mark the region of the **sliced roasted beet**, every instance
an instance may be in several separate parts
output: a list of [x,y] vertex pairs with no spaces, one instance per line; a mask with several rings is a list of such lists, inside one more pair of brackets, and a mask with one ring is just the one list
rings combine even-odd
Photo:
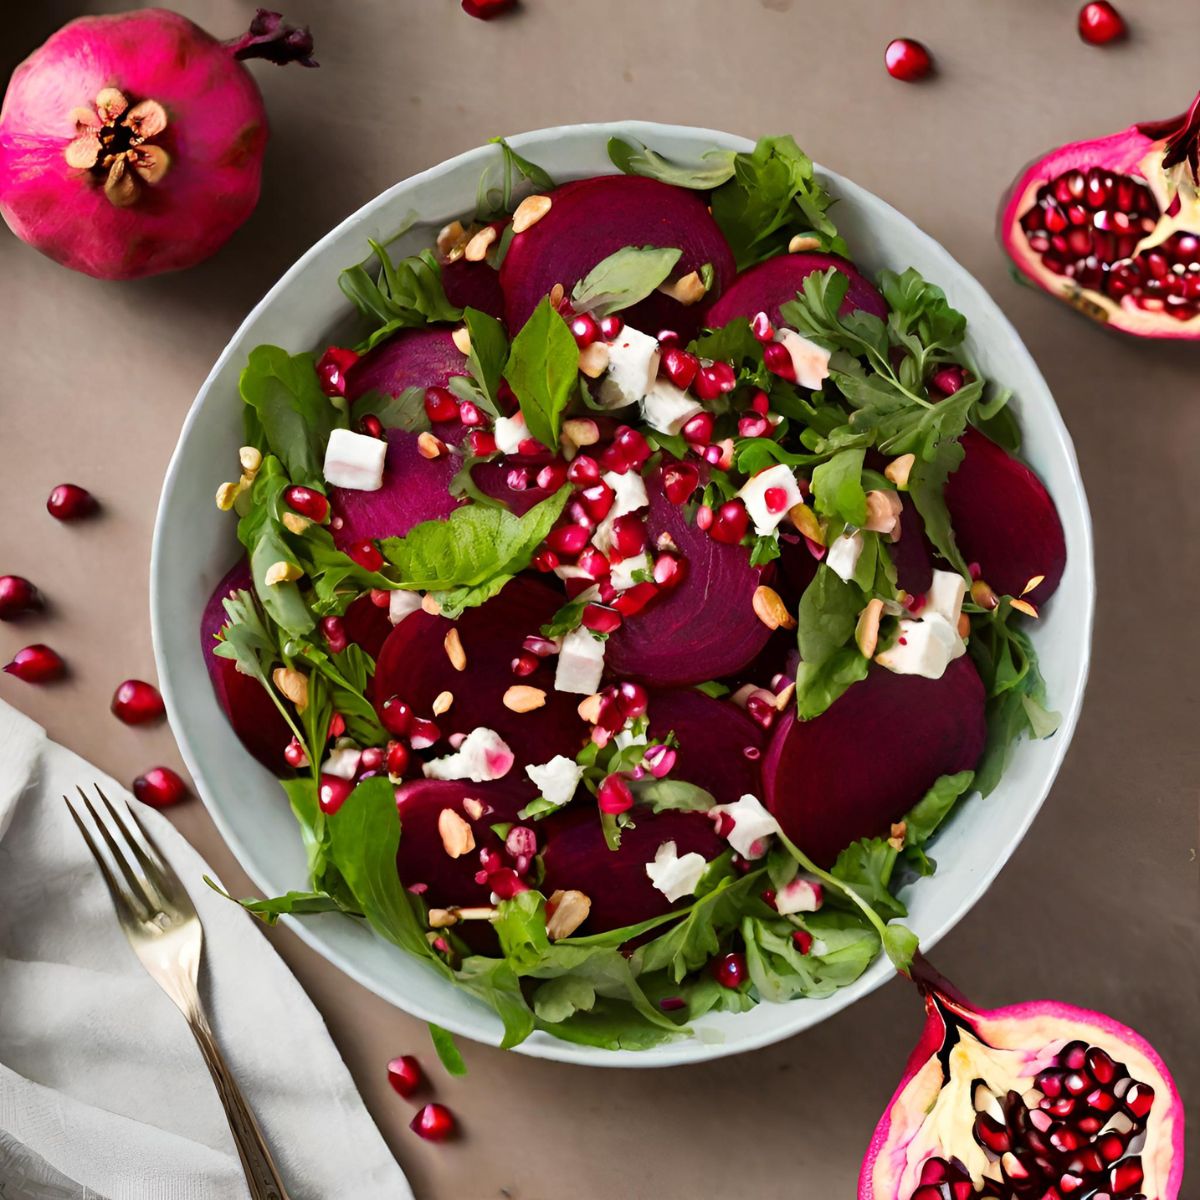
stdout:
[[900,540],[887,546],[897,570],[897,581],[899,588],[916,596],[924,595],[928,590],[932,581],[934,551],[926,535],[923,520],[909,496],[903,496],[902,501]]
[[743,793],[760,794],[760,763],[764,737],[762,729],[740,709],[728,701],[715,699],[691,688],[654,691],[650,693],[648,713],[650,736],[661,739],[673,731],[676,738],[676,764],[669,777],[695,784],[710,792],[719,803],[734,803]]
[[1035,603],[1042,603],[1056,591],[1066,563],[1065,535],[1053,500],[1036,473],[980,432],[970,427],[962,439],[965,457],[946,483],[945,498],[959,549],[968,562],[979,562],[983,578],[996,593],[1019,596],[1032,578],[1041,575],[1045,580],[1027,595]]
[[[473,481],[483,493],[502,502],[515,514],[520,516],[554,493],[536,486],[536,477],[545,460],[536,463],[522,456],[508,455],[501,459],[476,464],[471,473]],[[510,476],[514,471],[522,473],[530,486],[514,489],[509,483]]]
[[720,543],[688,521],[683,507],[672,504],[663,493],[658,472],[646,479],[649,502],[647,524],[651,546],[667,533],[688,565],[684,581],[629,620],[607,640],[606,665],[617,674],[631,676],[657,686],[688,685],[733,674],[750,662],[766,645],[771,632],[753,612],[753,595],[762,575],[758,568],[751,567],[747,547]]
[[773,324],[781,324],[780,306],[796,298],[806,277],[813,272],[835,268],[850,278],[850,286],[840,311],[843,316],[859,308],[883,319],[887,317],[887,307],[881,295],[853,264],[837,256],[820,253],[782,254],[742,271],[708,310],[704,321],[709,328],[718,328],[738,317],[750,318],[765,310]]
[[[672,274],[676,279],[711,264],[714,272],[712,295],[719,295],[734,275],[735,263],[727,243],[700,194],[642,177],[617,175],[592,178],[567,184],[551,193],[552,207],[537,224],[513,238],[500,273],[509,330],[515,334],[555,284],[562,284],[567,293],[600,261],[627,246],[680,247],[682,254]],[[621,314],[629,324],[652,334],[666,327],[688,336],[700,326],[698,306],[686,307],[660,292]]]
[[[420,611],[410,614],[392,631],[379,655],[373,687],[377,709],[391,696],[399,696],[420,716],[430,716],[434,699],[445,690],[453,694],[452,706],[435,720],[444,737],[457,732],[467,733],[480,726],[497,731],[517,757],[507,779],[515,780],[528,799],[538,793],[523,771],[526,765],[544,763],[559,753],[573,758],[587,737],[587,727],[576,711],[580,697],[554,691],[555,658],[541,659],[533,674],[518,677],[512,673],[512,662],[521,651],[524,637],[538,632],[563,603],[563,595],[529,578],[518,577],[484,605],[469,609],[455,622]],[[545,706],[519,714],[503,704],[504,693],[514,685],[544,690]],[[455,670],[446,652],[445,638],[456,629],[467,661],[464,671]],[[452,752],[444,739],[433,751],[439,756]]]
[[400,331],[378,345],[362,357],[347,373],[347,398],[352,402],[372,390],[394,398],[410,387],[446,386],[452,377],[468,374],[467,360],[454,344],[451,327],[434,326],[426,328]]
[[676,907],[653,885],[645,870],[663,843],[674,840],[679,857],[694,851],[711,861],[723,852],[726,844],[717,836],[713,822],[702,813],[669,810],[655,815],[648,809],[633,810],[635,825],[622,831],[620,848],[614,852],[607,847],[597,811],[571,810],[540,823],[546,827],[547,844],[543,857],[545,876],[540,890],[548,897],[556,890],[579,890],[591,899],[590,915],[577,932],[582,936],[634,924],[662,914]]
[[794,610],[804,592],[815,576],[819,562],[813,555],[805,539],[793,532],[781,534],[779,541],[780,555],[778,562],[778,588],[790,610]]
[[238,671],[234,660],[215,655],[216,636],[228,619],[222,602],[235,591],[253,590],[249,567],[240,561],[218,584],[204,610],[200,630],[202,652],[217,700],[237,735],[249,752],[267,768],[279,775],[291,773],[282,753],[294,735],[270,696],[257,680]]
[[335,516],[341,519],[341,527],[331,529],[335,544],[344,551],[362,540],[404,535],[414,526],[424,521],[444,518],[460,504],[450,493],[450,485],[457,468],[457,460],[448,454],[430,460],[418,453],[418,435],[391,428],[386,433],[388,444],[383,485],[378,491],[369,492],[334,487],[329,490]]
[[913,806],[939,776],[975,768],[986,740],[984,687],[970,658],[964,655],[952,662],[940,680],[893,673],[873,666],[866,679],[853,685],[821,716],[802,723],[792,711],[776,724],[763,763],[764,801],[788,835],[820,865],[829,867],[843,848],[859,838],[882,835]]
[[[443,288],[450,303],[458,308],[470,307],[486,313],[500,320],[504,318],[504,295],[500,285],[499,272],[486,261],[473,262],[461,257],[452,262],[444,262],[441,267]],[[499,221],[491,223],[498,236],[503,233],[508,221]]]
[[377,658],[384,642],[392,629],[387,608],[375,605],[370,596],[365,595],[352,602],[347,608],[344,617],[344,625],[348,639],[359,646],[373,658]]

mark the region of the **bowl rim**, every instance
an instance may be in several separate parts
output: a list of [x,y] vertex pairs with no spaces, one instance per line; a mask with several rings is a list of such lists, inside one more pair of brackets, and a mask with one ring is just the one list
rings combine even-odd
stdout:
[[[941,243],[883,198],[814,161],[815,169],[830,180],[833,192],[856,192],[880,206],[883,215],[917,231],[944,257],[946,266],[959,273],[958,286],[994,310],[993,317],[1011,352],[1043,386],[1050,403],[1038,421],[1062,454],[1070,485],[1080,502],[1078,543],[1070,547],[1070,556],[1083,568],[1076,624],[1082,634],[1080,658],[1069,669],[1068,695],[1053,697],[1063,710],[1050,757],[1025,816],[1012,827],[1007,843],[965,890],[961,903],[921,937],[922,950],[929,951],[973,909],[1020,845],[1053,786],[1072,741],[1082,709],[1091,662],[1096,590],[1092,517],[1073,442],[1045,380],[1015,327],[988,291]],[[243,333],[288,290],[329,242],[387,206],[399,191],[418,187],[473,163],[484,169],[495,145],[489,141],[394,183],[341,220],[311,245],[284,273],[245,316],[227,342],[190,405],[165,473],[157,509],[151,547],[150,580],[151,631],[158,676],[173,734],[203,802],[226,845],[255,885],[262,889],[264,872],[250,846],[243,842],[208,789],[197,754],[192,749],[171,667],[162,648],[168,620],[161,575],[168,532],[165,514],[182,469],[188,439],[212,387],[239,348]],[[879,969],[881,954],[856,981],[819,1000],[824,1009],[813,1019],[805,1019],[805,1005],[797,1000],[774,1006],[792,1014],[735,1043],[691,1037],[643,1050],[608,1050],[535,1034],[514,1049],[530,1057],[591,1066],[644,1068],[693,1064],[761,1049],[820,1024],[894,978],[894,973]],[[285,914],[280,920],[322,958],[378,996],[418,1019],[439,1024],[473,1040],[498,1047],[501,1031],[471,1028],[397,992],[395,986],[374,976],[322,936],[323,919],[307,921]],[[751,149],[755,142],[742,136],[704,127],[639,120],[618,120],[543,127],[504,138],[515,150],[553,138],[632,136],[651,146],[656,139],[689,138],[740,151]]]

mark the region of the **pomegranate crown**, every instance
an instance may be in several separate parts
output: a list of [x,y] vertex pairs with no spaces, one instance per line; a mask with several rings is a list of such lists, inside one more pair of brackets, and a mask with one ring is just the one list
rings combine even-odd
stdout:
[[1165,170],[1187,162],[1194,182],[1200,185],[1200,94],[1196,95],[1188,111],[1181,116],[1163,121],[1140,124],[1137,128],[1143,135],[1155,140],[1165,139],[1162,163]]

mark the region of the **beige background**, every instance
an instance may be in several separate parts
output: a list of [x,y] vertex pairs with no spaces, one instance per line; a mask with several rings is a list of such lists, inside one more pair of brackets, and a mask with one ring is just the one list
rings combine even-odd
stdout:
[[[936,952],[939,965],[984,1004],[1050,995],[1113,1012],[1141,1029],[1160,1047],[1194,1106],[1200,1105],[1196,864],[1197,708],[1195,608],[1200,347],[1121,342],[1010,280],[992,231],[998,197],[1021,164],[1054,144],[1180,111],[1197,83],[1200,7],[1177,0],[1124,0],[1136,37],[1123,48],[1089,49],[1075,36],[1075,0],[837,0],[528,0],[521,16],[487,25],[464,17],[456,0],[287,0],[287,16],[315,27],[320,72],[256,66],[275,125],[260,210],[219,256],[186,274],[115,286],[72,275],[0,233],[0,571],[28,574],[53,598],[54,612],[33,625],[0,627],[0,656],[34,639],[53,643],[72,663],[72,680],[40,690],[0,675],[0,694],[46,724],[53,735],[124,779],[157,762],[179,762],[168,730],[127,730],[106,712],[113,685],[126,676],[154,677],[146,598],[150,537],[161,476],[193,394],[242,315],[312,241],[390,183],[497,134],[571,121],[635,116],[726,128],[746,135],[791,131],[813,155],[882,195],[934,234],[994,292],[1041,364],[1076,440],[1096,524],[1100,602],[1091,690],[1073,748],[1041,818],[989,894]],[[592,1071],[534,1061],[467,1044],[468,1078],[444,1080],[420,1025],[348,981],[282,930],[271,938],[313,996],[420,1198],[443,1200],[796,1195],[831,1200],[852,1196],[860,1157],[919,1028],[916,996],[898,981],[806,1035],[740,1059],[673,1071]],[[408,1050],[420,1053],[466,1130],[459,1144],[432,1148],[407,1131],[411,1107],[388,1090],[385,1061]],[[6,71],[68,17],[124,4],[8,1],[0,45],[0,68]],[[901,33],[925,38],[941,64],[940,78],[913,88],[889,80],[880,61],[886,40]],[[102,520],[72,528],[56,524],[42,508],[50,486],[67,479],[91,487],[106,505]],[[250,886],[196,802],[172,814],[236,893]],[[195,0],[175,5],[221,37],[245,27],[253,5]]]

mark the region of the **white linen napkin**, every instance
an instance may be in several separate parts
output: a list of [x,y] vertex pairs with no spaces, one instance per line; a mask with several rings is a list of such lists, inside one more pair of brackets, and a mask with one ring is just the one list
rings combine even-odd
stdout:
[[[99,781],[110,799],[127,798],[123,787],[50,739],[38,725],[0,701],[0,1196],[12,1200],[245,1200],[248,1192],[222,1108],[184,1019],[141,967],[120,930],[105,886],[60,797]],[[292,1200],[411,1200],[412,1191],[366,1111],[318,1012],[248,915],[202,883],[208,866],[162,816],[139,805],[141,817],[187,886],[205,927],[205,949],[201,985],[216,1036],[265,1133]]]

